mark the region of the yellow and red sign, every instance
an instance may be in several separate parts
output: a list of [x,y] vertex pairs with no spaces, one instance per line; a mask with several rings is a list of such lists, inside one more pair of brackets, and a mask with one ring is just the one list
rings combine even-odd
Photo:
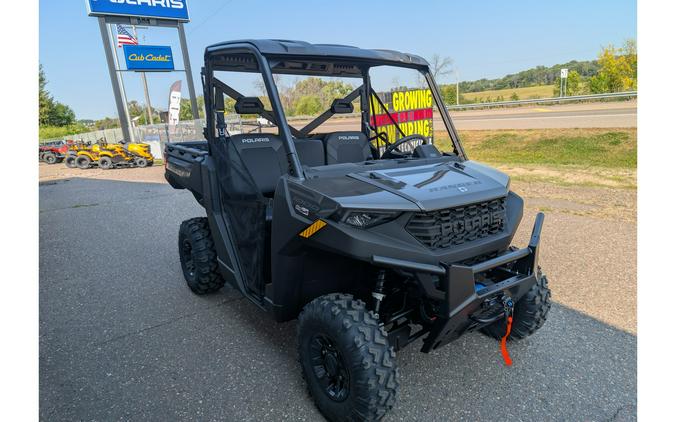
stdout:
[[432,141],[433,136],[433,98],[429,89],[412,89],[387,92],[379,95],[386,107],[386,111],[375,98],[371,98],[374,111],[371,116],[370,121],[371,126],[377,127],[378,132],[386,132],[390,143],[404,136],[396,129],[396,122],[405,135],[418,134]]

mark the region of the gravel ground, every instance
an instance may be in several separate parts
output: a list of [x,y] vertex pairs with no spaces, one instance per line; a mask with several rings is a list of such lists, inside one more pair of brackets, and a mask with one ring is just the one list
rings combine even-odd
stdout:
[[[204,214],[188,192],[173,190],[163,182],[162,168],[97,171],[66,170],[64,166],[41,165],[40,210],[40,414],[41,420],[321,420],[306,393],[295,359],[295,322],[277,325],[228,286],[214,296],[198,297],[189,292],[182,277],[176,249],[177,228],[183,219]],[[548,323],[536,335],[509,347],[515,364],[509,369],[502,364],[497,342],[475,333],[428,355],[418,353],[418,343],[397,354],[403,380],[400,400],[388,420],[459,420],[587,421],[636,420],[636,224],[630,213],[607,214],[601,210],[613,201],[634,209],[635,191],[514,183],[514,190],[523,192],[528,205],[516,242],[522,245],[528,237],[535,211],[547,209],[541,264],[550,277],[554,303]]]

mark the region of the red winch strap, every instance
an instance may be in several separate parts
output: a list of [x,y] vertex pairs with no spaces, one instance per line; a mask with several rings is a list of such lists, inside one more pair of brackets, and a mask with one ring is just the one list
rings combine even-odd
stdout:
[[501,351],[504,361],[507,366],[512,366],[512,361],[509,355],[508,351],[506,347],[506,343],[507,339],[510,334],[513,319],[512,316],[508,316],[507,321],[506,331],[505,335],[501,338]]

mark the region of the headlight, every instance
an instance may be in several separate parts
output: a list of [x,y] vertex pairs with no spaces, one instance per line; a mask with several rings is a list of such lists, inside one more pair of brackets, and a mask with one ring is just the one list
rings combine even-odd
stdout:
[[339,221],[353,227],[364,229],[367,228],[390,221],[398,217],[401,213],[390,211],[367,211],[349,210],[340,214],[342,215]]

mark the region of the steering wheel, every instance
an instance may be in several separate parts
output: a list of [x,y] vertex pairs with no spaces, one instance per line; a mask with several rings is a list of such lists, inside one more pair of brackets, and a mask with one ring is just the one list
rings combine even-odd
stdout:
[[385,151],[381,154],[381,159],[399,158],[411,155],[413,153],[404,153],[398,150],[399,147],[405,143],[415,140],[422,140],[424,144],[428,144],[428,139],[420,134],[412,134],[399,139],[393,143],[386,147]]

